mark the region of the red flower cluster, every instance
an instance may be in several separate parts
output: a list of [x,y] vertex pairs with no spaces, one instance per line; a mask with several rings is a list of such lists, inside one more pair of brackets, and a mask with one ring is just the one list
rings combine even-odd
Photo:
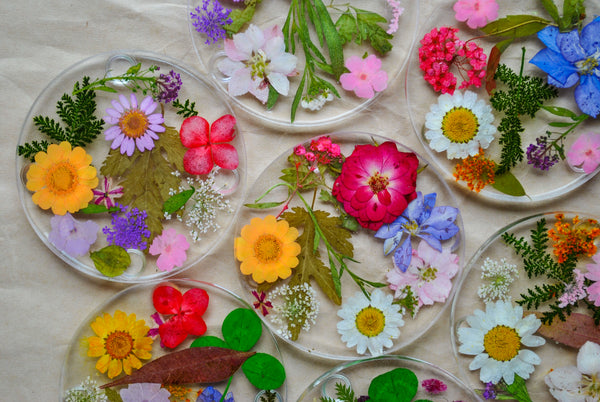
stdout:
[[294,149],[294,153],[299,156],[303,156],[307,161],[311,162],[316,161],[321,164],[329,164],[334,160],[341,161],[342,156],[340,146],[332,142],[330,138],[326,136],[323,136],[315,140],[312,140],[309,146],[308,150],[301,144],[296,146]]
[[485,78],[487,65],[486,56],[482,48],[472,42],[462,42],[457,36],[458,28],[442,27],[433,29],[423,37],[419,51],[420,68],[424,73],[424,79],[432,85],[436,92],[453,94],[457,83],[457,78],[450,70],[452,65],[456,65],[463,80],[458,89],[464,89],[471,85],[477,87],[481,86]]

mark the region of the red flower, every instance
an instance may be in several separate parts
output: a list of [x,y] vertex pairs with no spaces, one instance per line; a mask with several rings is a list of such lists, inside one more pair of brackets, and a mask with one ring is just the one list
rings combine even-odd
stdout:
[[199,116],[191,116],[183,121],[180,131],[180,138],[183,145],[188,149],[183,158],[184,169],[192,175],[209,174],[215,164],[222,168],[232,170],[238,168],[239,160],[237,150],[233,145],[226,143],[233,140],[235,136],[235,128],[236,120],[234,116],[230,115],[224,115],[212,123],[210,127],[207,120]]
[[202,317],[207,308],[209,300],[209,296],[205,290],[197,288],[190,289],[182,295],[180,291],[170,286],[158,286],[153,293],[153,304],[158,313],[165,315],[173,315],[165,322],[160,324],[158,330],[162,344],[167,347],[174,348],[180,344],[190,335],[198,336],[202,335],[206,332],[207,327]]
[[393,222],[406,208],[409,202],[416,198],[416,184],[417,170],[419,162],[415,154],[398,151],[394,143],[388,141],[378,146],[370,145],[362,145],[356,146],[354,152],[346,160],[342,167],[340,175],[334,183],[332,193],[342,205],[348,214],[355,217],[360,225],[368,229],[377,230],[384,224]]

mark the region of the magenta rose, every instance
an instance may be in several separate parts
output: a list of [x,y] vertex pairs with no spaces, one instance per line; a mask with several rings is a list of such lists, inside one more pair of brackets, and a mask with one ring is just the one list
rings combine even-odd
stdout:
[[417,171],[419,162],[415,154],[407,152],[400,152],[394,143],[388,141],[378,146],[374,145],[358,145],[344,163],[340,175],[334,183],[332,193],[343,206],[346,212],[357,219],[359,224],[367,229],[377,230],[384,224],[390,223],[403,213],[410,201],[416,198],[416,185]]

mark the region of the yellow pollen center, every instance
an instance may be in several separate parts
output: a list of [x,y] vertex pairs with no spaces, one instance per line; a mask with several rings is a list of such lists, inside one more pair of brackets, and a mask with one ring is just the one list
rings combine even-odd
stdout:
[[46,177],[46,184],[49,190],[56,194],[67,194],[73,191],[78,183],[78,176],[74,166],[67,162],[58,163],[50,168]]
[[426,282],[431,282],[435,280],[437,276],[437,271],[439,271],[435,268],[430,266],[428,268],[421,270],[420,275],[421,279]]
[[379,172],[377,172],[372,176],[370,178],[368,184],[369,185],[371,190],[374,194],[378,194],[381,191],[385,190],[389,184],[389,180],[386,176],[382,176]]
[[119,120],[119,126],[124,135],[130,138],[138,138],[144,135],[149,125],[148,117],[141,111],[137,109],[133,109],[127,111]]
[[484,349],[492,359],[499,361],[509,361],[516,357],[520,349],[521,343],[521,338],[514,329],[503,325],[498,325],[487,332],[484,336]]
[[363,335],[369,337],[374,337],[380,334],[384,330],[385,324],[385,316],[381,310],[371,306],[369,306],[364,308],[357,314],[356,319],[356,326],[359,332]]
[[115,331],[108,335],[105,341],[105,348],[108,354],[111,358],[120,360],[125,358],[132,352],[134,343],[132,337],[129,333],[122,331]]
[[479,125],[477,117],[471,110],[463,107],[455,107],[446,113],[442,120],[442,125],[441,125],[444,136],[454,143],[467,143],[473,139],[476,135],[478,133]]
[[282,251],[282,244],[280,240],[275,236],[270,234],[264,234],[259,237],[256,241],[254,246],[254,250],[256,258],[262,263],[268,263],[276,261],[281,257]]

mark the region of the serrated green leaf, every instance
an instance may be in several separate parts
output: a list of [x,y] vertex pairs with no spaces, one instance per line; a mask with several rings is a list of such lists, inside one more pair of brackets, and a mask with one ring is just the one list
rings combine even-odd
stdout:
[[333,72],[336,79],[338,79],[344,71],[343,41],[335,26],[327,9],[321,0],[314,0],[315,8],[321,24],[326,43]]
[[261,336],[262,332],[262,326],[261,321],[254,311],[244,308],[239,308],[230,312],[223,321],[222,330],[223,337],[229,348],[240,351],[248,351],[257,343]]
[[119,246],[114,245],[110,245],[90,254],[90,256],[97,270],[107,277],[115,277],[124,273],[131,263],[131,258],[125,249]]
[[489,23],[480,29],[485,33],[492,36],[511,37],[516,38],[529,36],[536,33],[552,23],[552,22],[543,18],[529,15],[509,15],[504,18],[498,19]]
[[375,402],[411,402],[417,392],[419,383],[418,379],[414,372],[406,368],[397,368],[376,377],[371,381],[368,391],[369,400]]
[[177,211],[181,209],[187,202],[195,192],[195,188],[191,186],[191,189],[182,191],[182,192],[175,194],[166,200],[163,205],[163,211],[168,214],[172,214]]
[[515,374],[513,383],[510,385],[505,385],[506,391],[510,393],[517,401],[522,402],[531,402],[531,399],[528,393],[527,387],[524,379],[519,376],[520,375]]
[[495,176],[495,181],[492,185],[495,189],[505,194],[513,196],[525,196],[527,195],[523,187],[517,178],[510,172],[506,172]]
[[335,24],[339,34],[342,39],[344,44],[350,42],[353,38],[358,29],[356,20],[352,14],[348,10],[339,17]]
[[246,376],[249,382],[257,388],[263,390],[274,390],[278,388],[284,383],[286,376],[285,370],[282,364],[274,357],[265,353],[256,353],[256,354],[247,359],[242,366],[242,370]]
[[163,151],[166,154],[168,162],[174,165],[176,169],[182,172],[184,171],[183,158],[186,152],[186,148],[182,145],[179,133],[174,127],[165,126],[165,132],[159,135],[159,139],[155,141],[155,147]]
[[226,31],[229,35],[237,33],[246,23],[251,21],[254,15],[256,7],[256,4],[261,1],[250,2],[244,9],[236,9],[232,10],[228,17],[232,19],[232,24],[223,25]]

